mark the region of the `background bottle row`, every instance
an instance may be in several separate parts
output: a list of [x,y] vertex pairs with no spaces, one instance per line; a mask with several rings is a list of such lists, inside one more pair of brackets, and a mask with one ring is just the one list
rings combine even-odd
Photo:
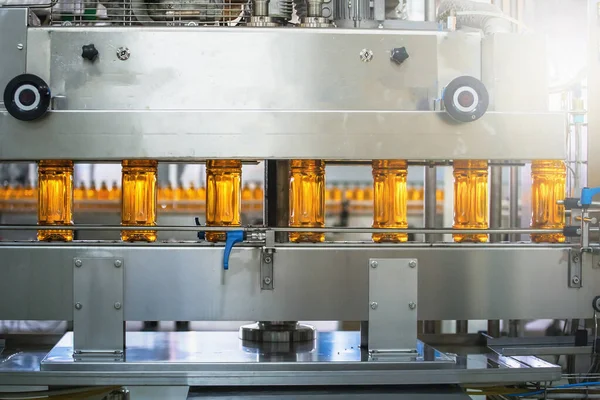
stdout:
[[[327,186],[325,196],[327,213],[337,213],[345,209],[354,212],[368,211],[373,209],[373,187],[362,184],[335,183]],[[157,199],[159,210],[178,212],[201,211],[205,209],[206,193],[206,186],[197,187],[193,184],[186,185],[180,184],[176,187],[169,185],[159,187]],[[121,189],[116,181],[110,185],[103,181],[98,188],[94,183],[88,187],[82,183],[74,188],[74,203],[76,210],[104,211],[120,211]],[[36,210],[37,204],[37,188],[30,183],[24,185],[13,185],[5,184],[0,187],[0,210],[11,212],[31,212]],[[264,193],[262,184],[251,182],[243,185],[241,193],[243,212],[262,212]],[[423,186],[415,185],[407,187],[408,208],[414,210],[421,210],[423,205],[424,191]],[[436,195],[438,202],[444,201],[444,191],[438,188]]]

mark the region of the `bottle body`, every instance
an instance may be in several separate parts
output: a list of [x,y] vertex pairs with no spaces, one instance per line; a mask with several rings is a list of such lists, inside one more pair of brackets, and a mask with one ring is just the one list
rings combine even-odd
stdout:
[[[325,163],[321,160],[292,160],[290,164],[289,185],[289,226],[294,227],[311,228],[316,227],[320,228],[324,227],[325,207]],[[321,232],[290,232],[289,239],[292,242],[323,242],[325,238],[325,234]]]
[[[151,160],[124,160],[122,163],[122,177],[121,224],[124,226],[156,226],[157,182],[157,161]],[[124,241],[141,241],[152,242],[156,241],[157,237],[156,231],[152,230],[123,230],[120,238]]]
[[[73,225],[73,162],[68,160],[41,160],[38,165],[38,225]],[[37,234],[37,239],[41,241],[73,241],[73,230],[39,230]]]
[[[566,167],[563,161],[557,160],[537,160],[532,162],[531,174],[532,180],[532,199],[531,203],[532,207],[531,228],[536,229],[563,229],[565,224],[565,217],[564,206],[556,204],[558,200],[564,200],[566,193]],[[547,234],[531,234],[531,241],[538,243],[561,243],[565,242],[565,236],[560,233],[551,233]]]
[[[453,228],[458,229],[488,229],[488,162],[485,160],[455,160],[453,164],[454,168],[454,223]],[[457,233],[453,234],[454,242],[488,242],[488,234],[461,234]]]
[[[206,164],[207,183],[206,196],[206,226],[241,226],[241,183],[242,163],[238,160],[209,160]],[[206,240],[213,242],[226,241],[226,232],[206,232]]]
[[[408,197],[407,184],[407,162],[404,160],[374,160],[372,163],[373,185],[374,198],[373,203],[373,228],[390,228],[405,229],[408,227],[407,216],[407,201]],[[372,233],[372,240],[377,243],[386,242],[396,243],[401,242],[406,242],[408,239],[408,235],[404,233]]]

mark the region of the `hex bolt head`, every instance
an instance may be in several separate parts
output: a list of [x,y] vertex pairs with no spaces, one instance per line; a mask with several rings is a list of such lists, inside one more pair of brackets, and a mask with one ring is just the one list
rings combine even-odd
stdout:
[[580,282],[580,278],[577,276],[573,276],[571,281],[574,285],[578,285]]
[[76,259],[74,264],[75,264],[76,267],[81,267],[82,265],[82,260],[78,259]]
[[414,310],[416,307],[417,306],[415,302],[410,302],[408,303],[409,309]]
[[114,304],[114,308],[117,310],[121,309],[122,305],[120,302],[115,302]]
[[370,304],[370,308],[374,310],[377,309],[378,305],[378,303],[376,302],[371,302]]
[[377,268],[378,264],[378,262],[374,260],[370,262],[370,267],[373,268]]
[[114,261],[114,265],[116,268],[120,268],[122,265],[122,261],[117,259],[117,260]]
[[409,263],[409,267],[412,268],[416,268],[417,264],[417,261],[415,260],[411,260]]
[[263,281],[266,285],[270,285],[272,281],[270,277],[265,277],[263,280]]
[[76,303],[75,304],[75,309],[80,310],[81,310],[83,306],[82,305],[82,304],[78,302]]

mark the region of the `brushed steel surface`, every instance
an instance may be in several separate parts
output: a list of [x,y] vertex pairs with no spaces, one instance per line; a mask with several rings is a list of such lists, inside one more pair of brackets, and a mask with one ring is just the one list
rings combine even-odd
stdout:
[[125,266],[122,258],[104,257],[83,257],[75,256],[72,261],[73,281],[73,299],[74,303],[73,326],[75,340],[74,349],[82,353],[99,352],[122,352],[124,348],[124,306],[123,279]]
[[222,271],[223,246],[186,244],[162,244],[115,246],[108,245],[96,246],[92,243],[39,245],[0,244],[0,304],[11,305],[0,308],[0,319],[15,320],[73,320],[72,257],[122,257],[126,266],[124,287],[126,320],[216,320],[244,321],[326,320],[363,321],[368,319],[368,272],[365,267],[370,258],[414,258],[419,262],[418,318],[422,320],[483,319],[586,318],[590,316],[590,305],[600,285],[600,271],[587,263],[582,266],[586,284],[578,290],[567,286],[568,262],[568,248],[539,246],[387,246],[369,245],[360,247],[288,245],[277,247],[277,265],[274,272],[277,285],[273,291],[260,291],[260,248],[237,246],[232,251],[229,271]]
[[[361,109],[406,110],[429,109],[427,98],[434,98],[437,87],[437,65],[438,36],[445,36],[440,32],[427,32],[383,30],[258,28],[177,28],[143,27],[132,29],[115,27],[89,28],[67,27],[31,28],[42,30],[46,36],[36,39],[51,42],[50,85],[54,94],[66,95],[70,110],[187,109],[295,109],[299,110],[322,109]],[[389,59],[392,48],[403,46],[410,52],[410,59],[399,67]],[[81,58],[81,43],[93,43],[99,52],[99,59],[92,64]],[[372,50],[374,55],[372,62],[363,63],[358,55],[363,47]],[[120,61],[114,50],[126,46],[132,55],[125,61]],[[466,43],[466,51],[473,51]]]
[[0,113],[0,160],[74,159],[79,160],[118,160],[136,158],[150,158],[162,160],[194,161],[213,158],[264,159],[292,159],[296,158],[338,160],[405,159],[413,160],[430,159],[487,159],[492,160],[565,159],[565,119],[560,113],[488,113],[477,121],[465,124],[455,124],[442,112],[350,111],[262,111],[205,110],[199,111],[53,111],[41,120],[32,122],[19,121],[4,112]]
[[368,312],[368,346],[370,351],[411,351],[416,348],[417,338],[417,319],[418,299],[417,294],[418,276],[417,259],[401,259],[377,258],[369,259],[363,267],[368,271],[368,283],[369,287],[368,298],[369,305]]
[[[517,382],[559,380],[561,372],[559,367],[533,357],[510,358],[493,354],[473,354],[455,359],[422,344],[418,346],[419,356],[416,361],[398,362],[362,361],[368,359],[368,352],[359,350],[360,332],[341,332],[319,333],[315,348],[275,354],[242,345],[235,332],[170,332],[148,333],[132,332],[127,335],[128,347],[126,361],[98,363],[72,361],[72,334],[68,333],[50,353],[22,349],[0,355],[0,384],[67,385],[234,386],[297,385],[428,384]],[[39,364],[44,359],[41,371]]]
[[[3,95],[6,86],[10,80],[26,71],[27,39],[27,9],[7,8],[2,8],[0,11],[0,47],[2,54],[0,57],[0,108],[4,108]],[[0,121],[0,129],[2,125]]]

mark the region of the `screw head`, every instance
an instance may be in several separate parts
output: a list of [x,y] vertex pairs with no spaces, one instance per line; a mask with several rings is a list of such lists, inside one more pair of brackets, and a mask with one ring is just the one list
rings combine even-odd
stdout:
[[120,268],[122,265],[122,261],[117,259],[117,260],[114,261],[114,265],[116,268]]
[[121,309],[122,306],[120,302],[115,302],[114,304],[114,308],[117,310]]
[[83,306],[82,305],[82,304],[78,302],[76,303],[75,304],[75,309],[80,310],[81,310]]
[[374,310],[378,307],[378,303],[376,302],[371,302],[370,304],[370,308]]
[[269,264],[273,261],[272,260],[271,256],[266,256],[264,258],[264,262],[267,264]]
[[17,49],[19,50],[23,50],[24,49],[24,45],[22,43],[18,43],[17,45]]
[[415,302],[410,302],[408,303],[409,309],[414,310],[416,307],[417,306]]
[[126,47],[119,47],[116,52],[116,54],[119,60],[125,61],[126,60],[130,57],[130,52],[128,48]]
[[370,262],[370,267],[373,268],[377,268],[378,264],[378,262],[374,260]]
[[265,277],[263,280],[263,281],[266,285],[270,285],[272,281],[270,277]]
[[580,259],[578,255],[574,255],[572,258],[572,260],[574,263],[578,263]]
[[577,276],[573,276],[571,281],[572,281],[573,284],[578,285],[580,282],[580,278]]
[[411,260],[409,263],[409,267],[412,268],[416,268],[417,264],[417,261],[415,260]]
[[362,62],[370,62],[373,58],[373,51],[365,48],[360,51],[359,55]]
[[75,266],[77,267],[81,267],[82,265],[82,260],[78,259],[76,259],[75,262]]

